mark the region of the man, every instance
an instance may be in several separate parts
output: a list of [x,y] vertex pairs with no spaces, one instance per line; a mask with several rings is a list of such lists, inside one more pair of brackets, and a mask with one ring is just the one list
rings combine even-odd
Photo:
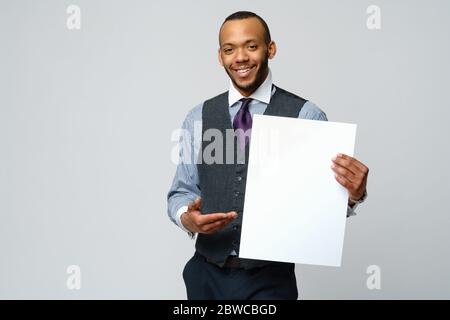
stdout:
[[[312,103],[272,84],[272,76],[268,64],[268,59],[273,59],[277,50],[275,42],[271,40],[269,28],[262,18],[251,12],[239,11],[227,17],[220,28],[218,58],[231,80],[229,90],[193,108],[185,119],[180,140],[180,158],[184,159],[179,164],[168,197],[168,211],[170,219],[193,237],[197,233],[196,251],[183,270],[188,299],[298,299],[298,293],[293,263],[274,262],[239,258],[240,227],[242,222],[247,166],[247,160],[241,161],[239,149],[244,148],[244,159],[248,159],[252,114],[262,114],[320,120],[327,120],[325,113]],[[368,168],[359,161],[347,155],[340,154],[330,160],[330,167],[335,173],[336,180],[348,190],[349,198],[348,216],[353,215],[355,206],[365,199]],[[237,143],[233,141],[231,153],[228,145],[219,150],[226,155],[232,154],[233,163],[214,163],[200,160],[208,149],[207,130],[214,130],[226,136],[227,129],[246,134],[237,135]],[[194,128],[200,124],[200,135]]]

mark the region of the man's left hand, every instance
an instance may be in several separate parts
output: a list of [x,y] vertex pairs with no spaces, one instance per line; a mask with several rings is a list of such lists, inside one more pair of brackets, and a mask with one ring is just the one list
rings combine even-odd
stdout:
[[349,199],[356,201],[361,199],[366,191],[366,187],[369,168],[362,163],[356,159],[347,155],[339,153],[332,159],[332,163],[331,168],[335,173],[335,177],[338,182],[348,190],[349,194]]

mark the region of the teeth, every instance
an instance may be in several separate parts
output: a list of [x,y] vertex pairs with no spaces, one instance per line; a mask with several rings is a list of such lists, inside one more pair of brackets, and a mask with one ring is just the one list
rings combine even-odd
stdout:
[[249,70],[251,69],[249,68],[245,68],[247,69],[238,69],[237,72],[242,73],[244,73],[248,71]]

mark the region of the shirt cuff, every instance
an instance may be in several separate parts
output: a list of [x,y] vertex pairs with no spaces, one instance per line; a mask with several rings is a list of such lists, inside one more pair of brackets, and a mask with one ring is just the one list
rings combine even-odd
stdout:
[[181,221],[181,215],[187,211],[188,207],[189,206],[182,206],[177,210],[175,219],[178,226],[184,231],[188,233],[191,239],[193,239],[195,235],[196,234],[192,232],[185,228]]
[[367,198],[368,194],[366,189],[364,193],[362,200],[352,205],[354,206],[352,208],[349,204],[347,210],[347,217],[353,216],[356,215],[356,209],[360,203],[364,202]]
[[348,205],[347,208],[347,218],[351,216],[355,216],[356,214],[355,210],[357,206],[356,203],[353,207],[353,208]]

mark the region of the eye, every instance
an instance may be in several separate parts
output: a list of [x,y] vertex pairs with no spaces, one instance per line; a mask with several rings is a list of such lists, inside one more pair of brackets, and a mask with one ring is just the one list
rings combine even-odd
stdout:
[[250,45],[249,48],[253,50],[257,48],[257,46],[255,45]]
[[232,51],[232,49],[230,48],[226,48],[223,50],[225,54],[230,54]]

